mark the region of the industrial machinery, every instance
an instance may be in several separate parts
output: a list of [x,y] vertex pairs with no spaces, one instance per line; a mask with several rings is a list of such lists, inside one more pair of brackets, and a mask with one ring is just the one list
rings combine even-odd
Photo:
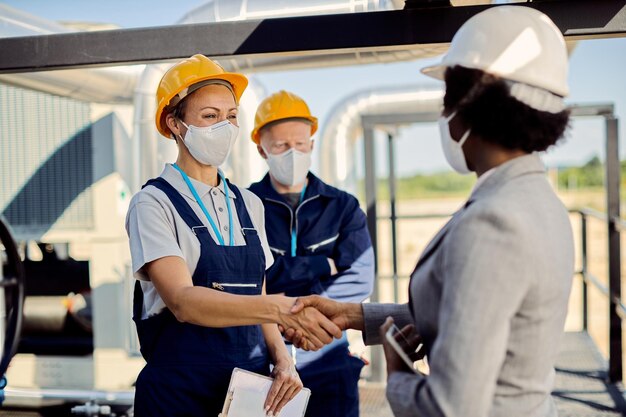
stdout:
[[20,337],[22,322],[25,274],[22,262],[15,242],[8,226],[4,219],[0,215],[0,375],[2,375],[0,382],[0,391],[6,387],[6,380],[4,376],[11,360],[16,352]]

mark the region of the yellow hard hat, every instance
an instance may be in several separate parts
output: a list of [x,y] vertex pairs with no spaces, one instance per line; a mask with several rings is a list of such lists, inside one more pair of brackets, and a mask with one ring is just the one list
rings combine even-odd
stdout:
[[180,62],[170,68],[163,76],[158,86],[156,95],[157,103],[157,108],[155,116],[155,121],[157,129],[162,135],[169,138],[172,133],[165,123],[167,115],[177,103],[194,90],[189,88],[200,82],[208,80],[225,80],[232,88],[237,105],[248,83],[247,79],[243,74],[226,72],[223,68],[213,61],[202,54],[197,54]]
[[317,118],[311,115],[309,108],[304,100],[295,94],[282,90],[263,100],[257,110],[255,117],[255,125],[251,135],[252,141],[259,145],[260,141],[260,130],[269,123],[285,119],[299,118],[308,120],[312,123],[311,136],[317,131],[318,126],[318,122]]

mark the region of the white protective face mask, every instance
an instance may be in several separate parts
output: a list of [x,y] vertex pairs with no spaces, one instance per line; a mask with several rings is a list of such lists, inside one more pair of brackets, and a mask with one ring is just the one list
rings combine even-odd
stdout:
[[264,148],[263,148],[266,155],[270,173],[278,182],[286,186],[294,186],[304,182],[311,165],[311,152],[305,153],[292,148],[280,154],[274,155],[270,153]]
[[198,127],[191,125],[186,125],[181,119],[181,123],[188,129],[185,135],[183,142],[193,157],[202,164],[217,167],[221,166],[227,158],[230,153],[238,135],[239,128],[231,123],[227,120],[205,127]]
[[468,167],[462,147],[469,136],[470,132],[470,128],[466,131],[458,142],[451,137],[449,126],[449,121],[457,114],[454,111],[450,116],[446,117],[442,116],[438,119],[438,123],[440,131],[441,143],[446,160],[453,169],[460,174],[467,174],[471,172]]

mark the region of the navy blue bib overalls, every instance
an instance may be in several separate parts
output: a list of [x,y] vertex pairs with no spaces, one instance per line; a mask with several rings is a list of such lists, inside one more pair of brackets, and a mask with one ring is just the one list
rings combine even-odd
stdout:
[[[238,367],[262,374],[269,375],[269,359],[260,325],[223,328],[210,328],[177,321],[173,314],[167,309],[156,315],[142,320],[143,294],[138,280],[135,286],[133,319],[136,324],[142,353],[147,363],[139,375],[136,383],[135,406],[134,412],[136,417],[162,417],[189,416],[216,417],[221,411],[233,368]],[[265,266],[265,258],[259,237],[254,228],[240,192],[237,187],[228,184],[236,196],[234,200],[236,211],[246,239],[246,246],[222,246],[215,243],[209,232],[181,194],[163,178],[157,178],[147,182],[144,186],[155,186],[166,194],[183,220],[193,231],[201,245],[200,259],[192,276],[194,285],[241,295],[261,295]]]

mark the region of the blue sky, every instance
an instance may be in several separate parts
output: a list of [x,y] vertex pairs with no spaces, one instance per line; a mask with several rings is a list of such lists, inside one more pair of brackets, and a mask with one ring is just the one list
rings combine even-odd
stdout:
[[[306,99],[323,126],[331,108],[345,97],[364,89],[411,84],[440,85],[436,82],[420,74],[419,69],[430,61],[415,61],[399,63],[259,74],[257,78],[270,93],[280,89],[290,90]],[[617,116],[620,120],[621,156],[626,160],[626,78],[623,74],[626,67],[626,38],[580,41],[570,59],[570,103],[598,103],[611,102],[615,104]],[[98,1],[76,0],[6,0],[0,2],[35,15],[52,20],[113,23],[124,28],[173,24],[190,10],[205,2],[201,0],[174,1],[156,0],[138,0],[128,1],[116,0]],[[399,175],[406,175],[416,172],[430,172],[448,168],[440,149],[436,125],[432,124],[402,128],[398,137],[397,162]],[[603,156],[604,126],[600,119],[575,120],[569,135],[563,143],[548,153],[545,160],[550,165],[582,164],[594,155]],[[386,165],[381,159],[379,166]]]

